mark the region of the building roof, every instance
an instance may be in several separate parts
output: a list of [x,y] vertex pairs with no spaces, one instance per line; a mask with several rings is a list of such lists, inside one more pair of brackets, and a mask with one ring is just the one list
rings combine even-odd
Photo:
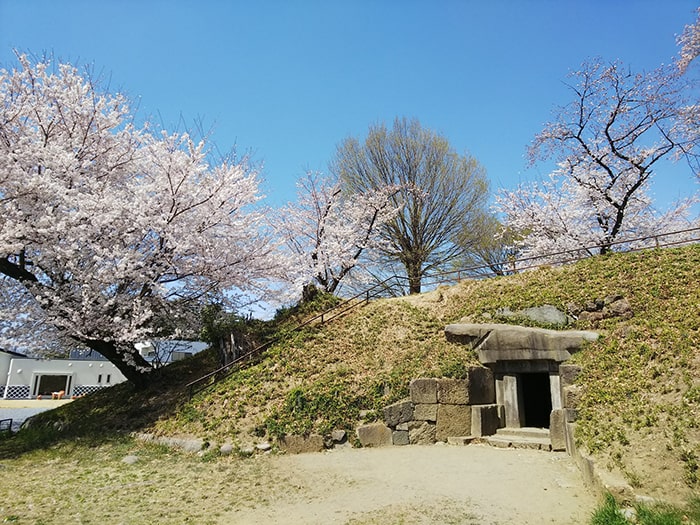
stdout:
[[8,354],[16,358],[23,358],[30,359],[27,355],[12,351],[1,348],[0,347],[0,352]]

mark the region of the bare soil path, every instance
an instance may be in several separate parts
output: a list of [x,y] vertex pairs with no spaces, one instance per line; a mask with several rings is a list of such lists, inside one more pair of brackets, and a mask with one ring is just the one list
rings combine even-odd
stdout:
[[232,456],[207,458],[159,446],[126,442],[95,447],[80,446],[43,450],[0,461],[0,475],[7,483],[0,483],[0,522],[101,525],[106,524],[140,525],[146,523],[156,525],[195,523],[199,525],[415,525],[587,524],[598,499],[585,488],[580,474],[568,455],[530,450],[498,449],[482,445],[457,446],[441,445],[361,449],[341,448],[329,452],[297,455],[257,454],[249,459]]
[[275,471],[271,477],[288,488],[260,486],[258,503],[234,510],[222,517],[221,523],[244,524],[478,524],[482,525],[521,524],[587,524],[598,500],[585,486],[573,461],[565,454],[530,450],[498,449],[482,445],[459,446],[437,445],[377,448],[373,449],[337,449],[329,452],[270,458],[269,468]]

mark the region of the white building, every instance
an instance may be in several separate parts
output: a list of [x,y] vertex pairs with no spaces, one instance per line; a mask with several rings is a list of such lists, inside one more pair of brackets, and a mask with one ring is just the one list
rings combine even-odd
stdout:
[[0,382],[0,392],[5,399],[33,399],[39,397],[51,397],[53,393],[63,391],[63,396],[68,398],[90,393],[105,387],[125,381],[125,377],[121,373],[112,363],[103,359],[39,359],[27,357],[17,353],[0,350],[0,381],[5,378],[4,384]]
[[[7,399],[34,399],[40,396],[50,398],[55,393],[63,391],[63,396],[68,398],[91,393],[104,388],[127,380],[116,366],[98,354],[91,352],[71,352],[71,359],[43,359],[31,358],[21,354],[0,349],[0,397]],[[145,359],[157,366],[163,365],[195,354],[207,347],[206,343],[177,341],[156,341],[135,345]]]
[[152,340],[134,345],[144,359],[156,367],[161,366],[190,357],[208,347],[207,343],[197,341],[169,340],[162,339],[160,340]]

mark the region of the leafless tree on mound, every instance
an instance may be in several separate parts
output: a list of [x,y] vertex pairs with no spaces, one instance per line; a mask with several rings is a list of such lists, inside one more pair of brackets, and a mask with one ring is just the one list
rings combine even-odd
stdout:
[[427,273],[444,269],[461,256],[468,247],[479,242],[478,232],[469,239],[470,226],[486,213],[488,186],[484,168],[472,156],[456,154],[445,137],[425,128],[415,119],[397,118],[390,130],[383,124],[371,127],[363,144],[355,138],[347,138],[338,147],[329,169],[343,181],[345,192],[364,192],[390,186],[401,188],[392,197],[396,205],[401,207],[397,216],[382,226],[381,235],[385,242],[379,252],[388,265],[399,263],[406,271],[409,293],[420,293],[423,278]]

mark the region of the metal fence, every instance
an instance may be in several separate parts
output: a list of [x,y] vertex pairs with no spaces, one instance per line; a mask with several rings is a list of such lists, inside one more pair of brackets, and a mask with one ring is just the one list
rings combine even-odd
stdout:
[[[433,273],[424,278],[423,285],[427,288],[441,284],[453,284],[465,279],[480,279],[521,272],[538,268],[544,266],[552,266],[567,264],[591,257],[597,251],[606,248],[612,253],[634,252],[652,249],[671,247],[700,242],[700,226],[675,231],[658,233],[653,235],[627,238],[602,245],[591,245],[534,256],[525,257],[499,262],[489,265],[481,265]],[[499,267],[503,270],[499,272],[494,271],[493,267]]]

